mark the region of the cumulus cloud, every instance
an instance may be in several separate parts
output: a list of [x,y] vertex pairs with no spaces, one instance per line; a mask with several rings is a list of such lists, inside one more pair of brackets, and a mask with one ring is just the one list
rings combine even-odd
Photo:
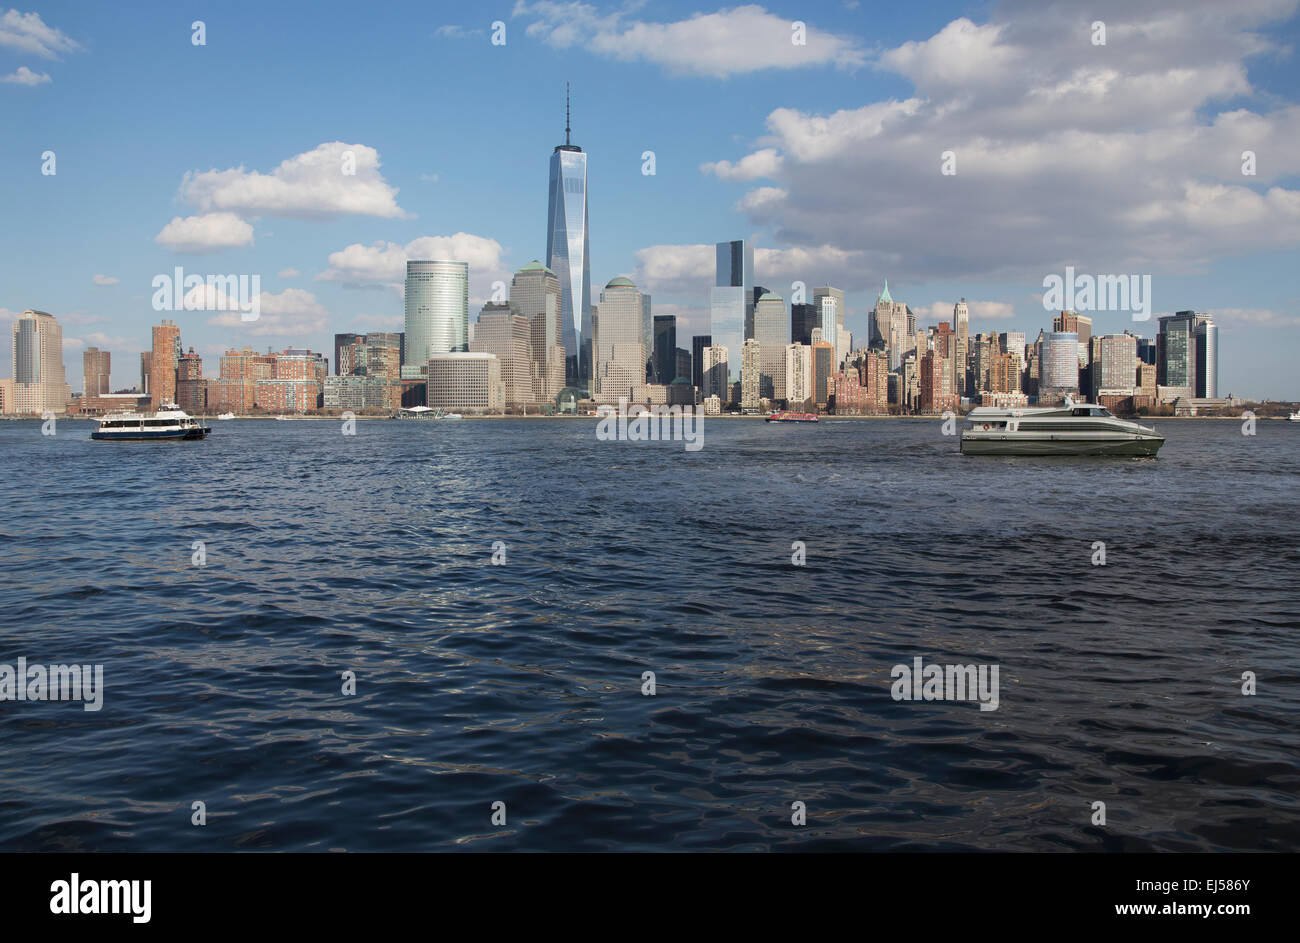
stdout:
[[781,169],[782,157],[774,148],[765,148],[745,157],[735,164],[725,160],[703,163],[700,169],[706,174],[711,173],[724,180],[749,181],[764,177],[772,177]]
[[195,296],[198,307],[208,310],[219,309],[209,320],[207,324],[235,329],[247,335],[260,336],[285,336],[298,337],[326,332],[330,323],[329,313],[311,292],[293,287],[278,294],[262,292],[260,296],[260,317],[254,321],[242,321],[237,299],[225,295],[217,288],[206,286],[193,288],[186,296],[188,305],[191,294]]
[[287,159],[267,175],[244,167],[187,173],[180,187],[179,198],[206,213],[223,211],[248,216],[270,216],[312,219],[326,219],[346,215],[367,215],[385,218],[402,218],[407,216],[395,201],[397,189],[389,185],[379,171],[380,163],[378,151],[368,146],[335,141],[318,145],[315,149]]
[[1215,321],[1226,329],[1242,326],[1292,327],[1300,327],[1300,315],[1268,309],[1219,308],[1206,311]]
[[101,287],[107,287],[116,285],[120,282],[118,278],[101,274],[95,274],[92,280],[94,285]]
[[495,239],[459,232],[449,236],[427,236],[418,238],[404,245],[382,241],[369,245],[353,244],[328,255],[328,269],[314,277],[319,281],[331,281],[354,287],[386,286],[401,291],[404,285],[407,260],[447,260],[467,262],[469,267],[471,304],[490,296],[492,280],[509,281],[509,275],[502,260],[503,248]]
[[[968,311],[972,323],[981,323],[988,320],[1009,320],[1015,318],[1015,308],[1012,303],[995,301],[977,301],[966,299]],[[919,322],[932,323],[942,322],[951,323],[954,311],[955,303],[950,301],[938,301],[925,305],[910,305]]]
[[625,10],[603,13],[583,2],[520,2],[514,6],[513,16],[527,18],[526,35],[560,50],[578,46],[606,58],[626,62],[645,61],[661,67],[671,74],[708,76],[720,78],[770,69],[834,66],[849,71],[867,64],[867,54],[856,40],[835,35],[806,24],[803,45],[793,43],[792,20],[755,5],[740,6],[671,22],[650,22],[631,18]]
[[234,213],[218,212],[183,218],[175,216],[154,239],[159,245],[177,252],[194,254],[252,245],[254,240],[253,227]]
[[[917,283],[928,279],[1013,278],[1034,285],[1067,263],[1094,272],[1189,272],[1202,270],[1215,258],[1254,250],[1283,249],[1300,245],[1300,194],[1289,182],[1300,170],[1300,105],[1268,99],[1254,110],[1241,103],[1255,94],[1246,71],[1249,57],[1278,50],[1255,30],[1294,14],[1295,0],[1245,0],[1227,6],[1207,0],[1130,5],[1104,0],[1084,13],[1068,3],[1014,2],[997,5],[986,24],[956,19],[927,39],[884,50],[873,65],[910,82],[912,93],[827,113],[777,107],[750,153],[703,165],[706,171],[731,182],[764,177],[772,183],[746,192],[736,204],[752,228],[768,230],[780,246],[834,246],[867,267],[873,282],[884,276]],[[1108,23],[1107,46],[1092,46],[1089,26],[1095,18]],[[1257,155],[1257,176],[1242,175],[1242,152]],[[956,175],[940,174],[945,151],[954,152]]]
[[32,86],[52,82],[51,78],[48,73],[37,73],[25,66],[20,66],[14,73],[0,77],[0,82]]
[[286,268],[277,272],[277,277],[284,279],[292,279],[300,277],[300,271],[294,268]]
[[50,59],[57,59],[60,53],[81,51],[82,47],[60,30],[45,24],[38,13],[21,13],[13,8],[0,16],[0,46],[8,47]]

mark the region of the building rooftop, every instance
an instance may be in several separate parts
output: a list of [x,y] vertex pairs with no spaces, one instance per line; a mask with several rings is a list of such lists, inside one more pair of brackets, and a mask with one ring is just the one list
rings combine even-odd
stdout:
[[605,287],[607,288],[620,287],[627,287],[636,288],[635,283],[622,275],[610,280]]

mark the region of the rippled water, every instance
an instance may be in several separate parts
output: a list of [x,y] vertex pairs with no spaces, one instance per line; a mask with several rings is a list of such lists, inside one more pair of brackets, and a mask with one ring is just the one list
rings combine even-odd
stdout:
[[[698,453],[674,443],[597,442],[590,421],[503,420],[454,423],[360,422],[350,437],[334,422],[225,421],[202,443],[92,443],[89,423],[65,422],[48,438],[36,422],[0,422],[0,663],[103,663],[106,692],[99,713],[75,703],[0,702],[0,848],[8,850],[802,850],[1297,850],[1300,846],[1300,692],[1297,480],[1300,426],[1270,421],[1246,438],[1235,421],[1158,421],[1169,440],[1158,459],[964,458],[935,421],[830,421],[811,427],[714,420]],[[890,669],[917,656],[929,662],[1000,665],[1000,706],[892,700]],[[1090,826],[1092,802],[1106,802],[1107,826]],[[1242,672],[1257,672],[1259,694],[1241,695]],[[806,542],[807,566],[790,565],[794,540]],[[207,804],[207,826],[190,825],[194,800]],[[806,802],[807,825],[791,825],[792,802]],[[1106,542],[1107,566],[1091,566],[1094,541]],[[341,672],[356,672],[356,695],[341,694]],[[507,825],[490,823],[494,801],[506,802]],[[657,694],[642,695],[642,672],[656,672]],[[205,542],[206,567],[191,566],[194,541]],[[493,542],[506,542],[506,565],[491,565]]]

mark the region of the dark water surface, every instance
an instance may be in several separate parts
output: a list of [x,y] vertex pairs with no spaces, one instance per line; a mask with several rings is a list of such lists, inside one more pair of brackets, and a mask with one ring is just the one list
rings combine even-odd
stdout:
[[[1169,440],[1158,460],[964,458],[935,421],[832,421],[809,427],[711,420],[700,452],[672,443],[598,442],[592,421],[501,420],[454,423],[358,422],[356,436],[341,436],[338,422],[220,421],[201,443],[92,443],[89,423],[65,421],[47,438],[37,422],[0,422],[0,662],[103,664],[104,708],[96,714],[70,702],[0,702],[0,849],[11,850],[1292,850],[1300,849],[1300,547],[1300,425],[1263,421],[1252,439],[1233,421],[1156,421]],[[890,669],[919,655],[929,662],[998,664],[1001,706],[892,700]],[[1241,695],[1242,672],[1257,672],[1258,695]],[[790,565],[794,540],[807,543],[807,566]],[[193,801],[206,802],[207,826],[190,825]],[[1091,826],[1092,802],[1106,802],[1107,826]],[[792,802],[806,802],[807,825],[790,824]],[[341,672],[356,672],[356,696],[341,694]],[[1094,541],[1106,542],[1107,566],[1091,566]],[[205,542],[207,566],[191,566],[193,542]],[[506,803],[507,826],[491,825],[493,802]],[[642,695],[642,672],[656,672],[657,694]],[[491,565],[493,542],[506,542],[506,565]]]

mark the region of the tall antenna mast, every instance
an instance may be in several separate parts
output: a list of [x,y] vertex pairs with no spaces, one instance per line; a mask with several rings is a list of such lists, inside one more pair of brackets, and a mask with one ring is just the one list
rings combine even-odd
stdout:
[[569,96],[569,82],[566,80],[566,126],[565,130],[566,136],[566,146],[570,146],[570,119]]

